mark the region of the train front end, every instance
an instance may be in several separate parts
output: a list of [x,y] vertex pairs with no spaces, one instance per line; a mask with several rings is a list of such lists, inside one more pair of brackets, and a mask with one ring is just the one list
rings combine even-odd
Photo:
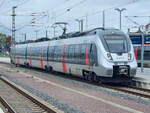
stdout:
[[[99,56],[100,55],[101,57],[99,57],[99,62],[100,66],[103,76],[108,78],[109,77],[115,78],[120,77],[122,78],[126,77],[131,78],[135,76],[136,75],[137,63],[135,58],[134,51],[132,45],[132,44],[129,38],[126,34],[119,30],[115,29],[109,29],[107,30],[103,30],[101,34],[100,32],[99,34],[101,42],[99,49],[100,48]],[[102,55],[101,56],[100,54],[104,54]]]

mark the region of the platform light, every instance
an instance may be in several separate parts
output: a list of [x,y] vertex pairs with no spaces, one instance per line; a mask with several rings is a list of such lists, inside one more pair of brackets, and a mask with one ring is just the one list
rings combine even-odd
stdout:
[[110,53],[107,53],[107,56],[109,60],[113,60],[113,59]]
[[128,60],[131,60],[132,56],[132,54],[130,52],[128,55]]

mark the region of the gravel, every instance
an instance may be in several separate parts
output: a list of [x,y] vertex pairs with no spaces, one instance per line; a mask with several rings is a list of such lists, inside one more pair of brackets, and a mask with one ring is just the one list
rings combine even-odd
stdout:
[[69,106],[65,104],[60,103],[57,99],[54,98],[49,96],[46,94],[42,92],[32,88],[26,85],[19,81],[18,81],[15,79],[11,77],[10,77],[7,75],[1,72],[0,71],[0,75],[4,76],[5,77],[9,80],[20,86],[31,93],[39,97],[45,101],[51,104],[57,108],[65,112],[66,113],[82,113],[84,112],[80,112],[80,111],[70,107],[71,106]]

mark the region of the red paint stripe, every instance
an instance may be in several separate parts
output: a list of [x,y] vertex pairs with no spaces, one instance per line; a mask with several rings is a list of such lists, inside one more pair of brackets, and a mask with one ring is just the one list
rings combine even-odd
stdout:
[[136,61],[137,59],[138,51],[137,47],[135,53]]
[[88,66],[89,65],[88,52],[88,45],[86,48],[86,65]]
[[30,58],[29,63],[31,67],[32,65],[32,47],[30,47]]
[[66,53],[66,49],[67,45],[64,45],[63,47],[63,51],[62,55],[63,59],[62,60],[62,64],[63,72],[67,72],[66,64],[65,59]]
[[146,45],[150,45],[150,44],[143,44]]
[[40,62],[42,69],[44,67],[43,62],[43,47],[41,45],[40,49],[41,47],[41,58]]

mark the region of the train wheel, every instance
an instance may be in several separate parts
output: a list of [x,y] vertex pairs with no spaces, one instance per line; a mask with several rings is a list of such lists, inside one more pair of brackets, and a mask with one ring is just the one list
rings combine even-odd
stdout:
[[26,63],[26,67],[29,68],[30,68],[29,63]]
[[94,78],[92,72],[89,72],[88,77],[87,76],[88,81],[93,82],[94,80]]
[[99,83],[99,81],[100,81],[98,76],[96,74],[92,75],[95,76],[93,78],[94,82]]
[[48,72],[48,69],[46,65],[45,67],[45,71]]
[[52,70],[53,70],[51,66],[47,67],[46,71],[48,72],[52,72]]
[[88,76],[86,71],[83,70],[83,77],[86,81],[88,77]]

